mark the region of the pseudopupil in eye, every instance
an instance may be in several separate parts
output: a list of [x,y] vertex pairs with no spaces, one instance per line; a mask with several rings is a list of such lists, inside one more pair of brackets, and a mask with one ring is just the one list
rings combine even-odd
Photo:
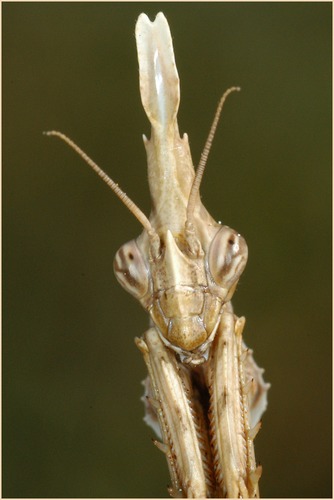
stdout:
[[147,293],[149,285],[148,271],[147,268],[146,263],[139,249],[135,240],[132,240],[121,247],[116,254],[114,261],[114,270],[116,277],[121,285],[130,293],[137,298],[141,298]]
[[247,245],[243,237],[226,226],[223,226],[217,233],[210,246],[208,258],[208,262],[211,274],[216,284],[228,290],[238,280],[246,265],[248,253]]

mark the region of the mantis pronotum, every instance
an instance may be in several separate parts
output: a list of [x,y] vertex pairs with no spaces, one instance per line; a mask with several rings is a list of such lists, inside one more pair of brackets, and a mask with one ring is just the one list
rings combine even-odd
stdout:
[[255,463],[253,440],[260,427],[260,418],[266,406],[266,393],[269,385],[264,383],[262,373],[253,360],[252,353],[242,342],[242,333],[245,320],[234,315],[230,300],[247,260],[247,245],[242,236],[227,226],[216,223],[201,203],[199,189],[207,157],[226,95],[240,88],[233,87],[224,94],[218,106],[215,118],[196,173],[193,167],[187,135],[179,136],[177,116],[180,97],[179,83],[169,26],[163,14],[159,13],[153,23],[144,15],[140,15],[135,29],[140,73],[140,92],[143,105],[152,127],[150,139],[144,138],[148,161],[148,175],[153,211],[148,219],[128,197],[84,152],[62,133],[53,131],[46,134],[58,136],[76,150],[113,190],[145,228],[138,238],[122,246],[115,256],[114,268],[117,279],[124,288],[137,298],[150,315],[151,327],[136,343],[143,355],[149,375],[145,383],[146,420],[163,440],[154,442],[166,455],[171,479],[170,494],[174,497],[217,497],[242,498],[259,496],[258,483],[262,468]]

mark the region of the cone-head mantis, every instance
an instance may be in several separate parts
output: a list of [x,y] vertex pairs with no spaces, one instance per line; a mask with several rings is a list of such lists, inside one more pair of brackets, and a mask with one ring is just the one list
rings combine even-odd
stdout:
[[152,204],[152,210],[149,219],[127,196],[84,152],[62,133],[53,131],[46,134],[59,136],[79,153],[113,190],[138,219],[144,228],[140,236],[121,247],[114,260],[115,275],[122,286],[138,300],[150,315],[152,327],[136,342],[144,357],[149,373],[146,383],[145,402],[147,409],[147,421],[163,439],[157,445],[166,455],[172,483],[170,490],[171,496],[192,497],[258,497],[258,485],[261,469],[255,462],[253,440],[260,426],[260,417],[266,406],[266,393],[269,386],[263,382],[262,374],[242,340],[244,319],[234,315],[230,301],[247,261],[248,250],[244,238],[234,230],[215,221],[202,204],[199,191],[204,169],[221,111],[227,95],[240,88],[231,87],[221,98],[198,168],[195,173],[186,134],[180,137],[177,121],[177,113],[180,100],[179,79],[175,63],[171,35],[166,18],[160,12],[153,23],[142,13],[136,24],[136,38],[140,75],[140,90],[143,107],[151,124],[151,138],[144,137],[148,163],[148,175]]

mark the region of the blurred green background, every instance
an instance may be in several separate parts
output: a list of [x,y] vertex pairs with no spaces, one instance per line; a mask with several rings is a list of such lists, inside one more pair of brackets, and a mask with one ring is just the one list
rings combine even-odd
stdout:
[[60,141],[41,135],[43,130],[58,129],[70,135],[119,183],[147,214],[150,207],[142,133],[149,135],[149,126],[140,102],[134,29],[137,16],[144,11],[152,18],[162,9],[170,23],[181,84],[180,131],[188,133],[195,165],[198,161],[219,97],[230,85],[240,85],[243,91],[228,98],[201,189],[204,202],[213,216],[241,232],[249,244],[249,262],[234,299],[236,313],[247,317],[245,339],[272,385],[262,429],[256,440],[256,457],[264,465],[260,488],[263,497],[331,497],[331,58],[331,3],[64,3],[3,3],[3,497],[166,497],[169,480],[164,455],[151,444],[152,431],[143,424],[142,381],[146,374],[144,363],[132,340],[146,329],[148,320],[142,308],[118,286],[112,270],[113,257],[119,246],[141,232],[138,222],[79,158]]

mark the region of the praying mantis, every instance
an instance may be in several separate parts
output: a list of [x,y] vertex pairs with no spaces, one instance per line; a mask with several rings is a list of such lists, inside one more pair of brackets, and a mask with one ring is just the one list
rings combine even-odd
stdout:
[[138,300],[150,316],[150,327],[142,336],[135,339],[148,370],[145,388],[146,421],[161,439],[153,442],[165,453],[171,480],[169,492],[172,497],[195,498],[211,497],[250,498],[259,496],[258,482],[262,471],[261,466],[256,465],[253,441],[260,427],[260,418],[267,405],[266,394],[269,386],[262,378],[263,370],[257,366],[242,339],[245,318],[234,315],[231,299],[247,261],[248,251],[244,238],[233,229],[214,220],[202,204],[199,189],[213,138],[226,97],[240,88],[229,88],[220,100],[213,123],[196,172],[193,166],[187,135],[180,136],[176,119],[180,100],[179,79],[175,63],[172,39],[166,18],[160,12],[152,23],[144,13],[139,16],[136,26],[136,38],[140,77],[140,93],[143,106],[151,125],[151,138],[143,137],[147,155],[149,185],[152,203],[152,210],[149,219],[105,172],[70,139],[60,132],[50,131],[45,134],[59,137],[71,146],[113,190],[144,227],[140,236],[122,246],[115,256],[114,271],[119,283]]

